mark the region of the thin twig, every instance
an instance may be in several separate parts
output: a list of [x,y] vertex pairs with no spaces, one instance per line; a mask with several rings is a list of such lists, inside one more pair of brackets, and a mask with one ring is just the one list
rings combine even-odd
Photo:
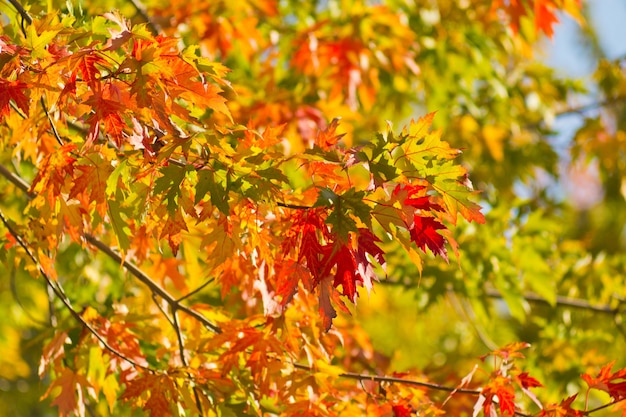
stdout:
[[36,266],[39,273],[44,279],[48,285],[54,292],[56,296],[65,306],[73,317],[85,328],[108,350],[112,353],[133,366],[139,368],[152,372],[155,372],[150,368],[136,362],[114,348],[73,308],[69,300],[65,294],[59,282],[54,282],[45,271],[38,260],[32,252],[19,233],[13,229],[13,228],[0,208],[0,219],[6,228],[16,241],[23,248],[27,255]]
[[203,289],[210,284],[215,281],[215,278],[210,278],[205,282],[201,285],[192,291],[176,300],[177,304],[194,295]]
[[[178,343],[179,347],[179,353],[183,366],[186,367],[188,366],[188,362],[186,358],[185,351],[184,342],[182,333],[178,318],[177,305],[171,305],[172,323],[174,329],[177,336]],[[200,398],[200,394],[197,386],[194,386],[193,389],[196,405],[199,415],[203,415],[203,409],[202,404]],[[190,374],[187,375],[191,378]]]
[[555,117],[562,117],[567,116],[573,114],[581,114],[593,110],[604,107],[611,106],[617,104],[622,103],[626,101],[626,97],[617,96],[619,97],[615,97],[606,99],[583,105],[577,107],[573,107],[565,109],[556,113]]
[[305,210],[307,210],[312,208],[314,207],[309,206],[297,205],[279,202],[277,202],[276,205],[280,207],[292,209]]
[[617,404],[626,400],[626,398],[621,398],[621,399],[599,406],[590,410],[584,411],[583,414],[585,415],[589,415],[593,413]]
[[[561,296],[557,296],[555,303],[557,306],[574,308],[587,310],[614,315],[617,310],[616,308],[609,305],[594,305],[584,300]],[[533,293],[524,293],[523,298],[528,301],[533,302],[551,305],[549,301],[542,297]],[[503,298],[502,294],[496,290],[486,290],[486,296],[493,298]]]
[[[176,306],[177,309],[194,318],[216,333],[221,333],[221,329],[201,314],[181,304],[168,292],[159,286],[155,281],[142,271],[134,264],[122,258],[122,256],[92,235],[85,233],[84,237],[86,241],[94,246],[102,252],[121,265],[134,276],[148,287],[154,295],[155,293],[171,306]],[[0,163],[0,174],[26,193],[29,198],[34,198],[35,194],[29,192],[30,185],[20,177],[10,171]]]
[[62,140],[50,115],[46,104],[43,95],[40,100],[42,107],[50,125],[54,136],[59,144],[59,145],[63,146],[64,144],[63,140]]
[[193,317],[215,333],[221,333],[221,329],[199,313],[183,305],[177,303],[176,299],[164,289],[162,288],[134,264],[124,259],[116,252],[111,248],[90,234],[85,234],[84,237],[86,241],[93,245],[112,259],[121,264],[129,272],[143,283],[155,294],[162,298],[171,306],[176,306],[177,309]]
[[[382,382],[397,383],[407,385],[412,385],[434,390],[472,395],[480,395],[481,391],[479,390],[467,389],[452,387],[431,383],[406,379],[397,377],[370,375],[348,372],[337,375],[341,378],[352,379],[360,381],[367,381]],[[297,364],[297,363],[293,366],[298,369],[312,372],[315,370],[307,365]]]
[[29,14],[17,0],[8,0],[9,3],[15,8],[22,18],[22,21],[20,26],[23,34],[26,36],[26,30],[24,26],[24,21],[28,23],[29,25],[32,24],[33,20],[31,16]]
[[[555,302],[555,306],[575,308],[585,310],[614,315],[619,312],[619,306],[613,308],[611,305],[601,304],[592,304],[584,300],[562,296],[556,296]],[[522,298],[530,302],[551,305],[550,301],[534,293],[527,292],[522,294]],[[381,280],[381,285],[409,287],[409,284],[401,281],[387,280]],[[488,297],[493,298],[502,299],[503,297],[501,293],[494,289],[486,289],[485,293]]]

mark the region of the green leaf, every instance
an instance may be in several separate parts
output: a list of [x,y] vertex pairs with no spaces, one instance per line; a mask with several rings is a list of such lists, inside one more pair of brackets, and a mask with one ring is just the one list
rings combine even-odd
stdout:
[[223,214],[228,215],[230,211],[229,202],[229,193],[223,186],[215,181],[215,176],[213,171],[206,169],[208,170],[202,170],[198,172],[198,181],[196,185],[196,191],[195,202],[196,204],[201,201],[208,192],[209,192],[211,204],[219,209]]

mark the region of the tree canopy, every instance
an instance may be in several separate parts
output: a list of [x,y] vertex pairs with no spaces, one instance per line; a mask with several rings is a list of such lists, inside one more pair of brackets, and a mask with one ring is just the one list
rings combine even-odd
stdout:
[[[128,0],[61,1],[9,0],[0,3],[0,328],[0,415],[153,416],[403,416],[418,415],[553,416],[626,415],[626,378],[624,308],[626,301],[626,78],[624,58],[606,59],[582,0],[327,0],[323,1],[267,0],[172,2]],[[593,78],[567,79],[542,63],[537,52],[563,18],[576,21],[588,53],[597,63]],[[567,137],[562,120],[577,130]]]

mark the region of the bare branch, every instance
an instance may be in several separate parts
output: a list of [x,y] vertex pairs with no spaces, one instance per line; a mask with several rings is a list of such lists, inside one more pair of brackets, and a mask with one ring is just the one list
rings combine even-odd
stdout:
[[177,309],[191,316],[216,333],[221,333],[221,329],[199,313],[183,305],[179,304],[171,294],[162,288],[134,264],[124,259],[116,252],[111,248],[90,234],[85,234],[86,241],[93,245],[112,259],[121,264],[129,272],[143,283],[155,294],[162,298],[171,306],[176,306]]
[[584,415],[589,415],[593,413],[617,404],[626,400],[626,398],[623,398],[597,407],[583,412]]

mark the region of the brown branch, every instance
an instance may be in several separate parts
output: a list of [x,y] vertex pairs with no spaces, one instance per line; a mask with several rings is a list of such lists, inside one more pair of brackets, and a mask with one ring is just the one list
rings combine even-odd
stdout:
[[583,412],[584,415],[589,415],[593,413],[609,407],[613,405],[617,404],[626,400],[626,398],[622,398],[622,399],[617,400],[610,403],[605,404],[589,410]]
[[[556,296],[556,305],[562,307],[567,307],[593,311],[596,312],[615,315],[618,312],[618,308],[607,305],[598,305],[592,304],[584,300],[561,296]],[[551,305],[548,300],[533,293],[525,293],[521,296],[527,301]],[[486,295],[491,298],[496,298],[500,299],[503,298],[502,294],[496,290],[486,290]]]
[[23,248],[27,255],[36,266],[39,273],[44,279],[49,287],[51,288],[56,296],[65,306],[73,317],[86,329],[95,336],[98,341],[109,351],[118,357],[136,367],[141,368],[150,372],[155,372],[150,368],[136,362],[114,348],[74,309],[58,281],[54,282],[45,271],[38,260],[20,235],[11,225],[0,208],[0,219],[6,228],[19,245]]
[[[433,383],[411,380],[397,377],[370,375],[348,372],[340,374],[337,377],[362,381],[385,382],[417,386],[429,389],[448,392],[452,392],[471,395],[480,395],[482,391],[478,390],[450,387]],[[296,363],[293,366],[297,369],[312,372],[315,370],[308,366]]]
[[8,1],[17,11],[21,16],[28,24],[32,24],[33,20],[32,18],[29,14],[23,7],[18,0],[9,0]]
[[142,271],[134,264],[124,259],[116,252],[111,248],[90,234],[84,234],[85,240],[100,250],[112,259],[119,263],[129,272],[148,287],[152,293],[156,294],[164,300],[170,305],[194,318],[216,333],[221,333],[221,329],[199,313],[183,305],[178,303],[176,299],[164,289],[159,286],[155,281]]
[[194,295],[203,289],[210,284],[215,281],[215,278],[210,278],[205,282],[195,289],[191,291],[185,295],[176,300],[177,304]]
[[291,209],[304,210],[312,209],[314,207],[309,206],[297,205],[279,202],[277,202],[276,205],[280,207],[287,208]]
[[567,116],[573,114],[582,114],[587,112],[593,110],[604,107],[615,105],[621,103],[626,102],[626,97],[619,96],[617,97],[609,98],[584,105],[568,108],[558,112],[555,115],[556,118]]
[[[155,281],[142,271],[134,264],[122,258],[122,256],[89,233],[84,235],[85,240],[122,266],[135,277],[149,288],[153,294],[156,294],[164,300],[171,306],[176,306],[177,309],[194,318],[216,333],[221,333],[221,329],[201,314],[181,304],[168,292],[159,286]],[[20,189],[25,192],[31,200],[35,195],[29,191],[30,185],[20,177],[10,171],[0,163],[0,174],[6,178]]]
[[[581,299],[572,298],[563,296],[556,296],[555,306],[562,307],[568,307],[597,312],[607,314],[614,315],[619,313],[619,306],[613,307],[609,305],[603,305],[593,304]],[[551,306],[551,303],[546,299],[534,293],[527,292],[522,294],[522,298],[530,302],[545,304]],[[381,280],[381,285],[396,286],[409,287],[409,284],[401,281]],[[493,289],[486,289],[485,294],[490,298],[502,299],[503,297],[500,291]]]
[[46,104],[43,95],[40,100],[42,107],[50,125],[54,136],[58,143],[63,147],[64,143],[60,136],[52,119],[50,115]]
[[20,26],[23,34],[26,36],[26,30],[24,26],[24,22],[25,22],[30,25],[33,21],[32,17],[29,14],[17,0],[8,0],[9,3],[15,8],[18,13],[22,18],[22,20]]

